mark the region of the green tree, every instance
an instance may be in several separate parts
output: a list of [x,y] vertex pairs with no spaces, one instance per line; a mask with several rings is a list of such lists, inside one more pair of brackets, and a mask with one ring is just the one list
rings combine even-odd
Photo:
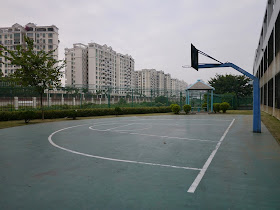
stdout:
[[251,79],[243,75],[230,75],[232,74],[222,75],[216,74],[214,78],[211,78],[208,82],[211,86],[215,88],[215,92],[216,94],[235,93],[235,95],[239,98],[241,98],[247,96],[251,96],[252,94],[253,89],[252,84],[249,84],[249,81],[251,81]]
[[[8,64],[15,65],[19,68],[12,75],[21,86],[26,87],[34,87],[40,96],[40,100],[42,113],[42,119],[44,119],[44,113],[43,104],[42,100],[45,89],[54,88],[60,85],[60,80],[62,76],[61,68],[62,70],[65,65],[65,61],[55,59],[53,56],[53,52],[57,49],[50,51],[46,52],[43,50],[38,51],[34,51],[34,45],[33,40],[27,37],[24,37],[26,44],[16,46],[16,50],[11,50],[4,46],[0,44],[0,56],[6,58],[1,62],[4,64]],[[6,50],[7,54],[4,53]]]

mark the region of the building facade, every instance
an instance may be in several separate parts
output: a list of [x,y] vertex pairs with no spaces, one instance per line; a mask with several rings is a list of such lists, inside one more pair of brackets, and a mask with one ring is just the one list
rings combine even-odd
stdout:
[[280,8],[280,0],[268,0],[266,8],[261,31],[258,45],[256,51],[253,70],[254,75],[260,79],[261,109],[266,112],[280,119],[280,14],[279,16]]
[[182,80],[175,79],[171,78],[171,74],[166,74],[165,75],[163,71],[157,71],[154,69],[144,69],[136,71],[135,71],[133,79],[134,83],[133,87],[137,88],[139,93],[146,96],[146,97],[150,97],[152,96],[154,97],[162,95],[169,96],[179,96],[181,91],[184,95],[185,94],[185,90],[187,87],[187,83]]
[[133,79],[134,73],[134,59],[129,55],[125,55],[118,53],[112,49],[112,47],[106,45],[102,45],[95,43],[89,43],[88,45],[78,44],[74,44],[72,48],[65,48],[65,56],[67,64],[66,67],[66,86],[72,85],[71,86],[87,88],[91,89],[94,92],[99,92],[104,89],[111,88],[113,92],[111,93],[126,94],[127,90],[132,88]]
[[[10,50],[16,49],[16,46],[25,44],[24,37],[26,36],[34,40],[34,50],[37,51],[43,50],[46,51],[55,50],[53,54],[54,58],[58,59],[58,47],[59,43],[58,34],[58,29],[55,25],[47,26],[38,26],[33,23],[29,23],[24,26],[16,23],[10,27],[0,27],[0,44],[5,46]],[[6,76],[15,72],[18,67],[8,64],[0,64],[0,71]],[[4,59],[3,57],[0,57],[0,61]],[[7,52],[3,52],[6,54],[7,56]]]

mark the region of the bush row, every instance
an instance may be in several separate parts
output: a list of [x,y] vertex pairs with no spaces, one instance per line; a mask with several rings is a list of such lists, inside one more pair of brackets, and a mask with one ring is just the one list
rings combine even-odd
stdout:
[[221,109],[223,112],[223,113],[227,113],[225,112],[230,108],[230,104],[226,102],[222,102],[224,103],[214,103],[213,105],[213,109],[216,114],[218,112],[219,113]]
[[[90,109],[68,110],[48,110],[44,111],[44,118],[47,119],[63,118],[68,117],[79,117],[100,116],[120,114],[135,114],[158,113],[164,113],[171,112],[171,111],[170,107],[143,107],[135,108],[129,107],[131,108],[120,108],[119,112],[117,114],[114,108],[102,108]],[[26,118],[35,119],[41,119],[42,115],[41,111],[1,111],[0,114],[0,121],[17,120],[26,120]]]

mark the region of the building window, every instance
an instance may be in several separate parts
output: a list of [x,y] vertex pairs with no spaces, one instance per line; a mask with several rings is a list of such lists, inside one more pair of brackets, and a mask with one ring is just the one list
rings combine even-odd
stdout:
[[53,40],[52,39],[48,39],[48,44],[52,44],[53,42]]
[[52,50],[53,48],[52,44],[51,46],[50,44],[48,47],[49,50]]
[[273,29],[269,39],[268,46],[268,68],[272,62],[274,57],[274,52],[273,54],[274,50],[274,43],[273,38],[274,34],[274,30]]
[[51,34],[50,32],[48,35],[49,38],[52,38],[53,36],[52,32]]

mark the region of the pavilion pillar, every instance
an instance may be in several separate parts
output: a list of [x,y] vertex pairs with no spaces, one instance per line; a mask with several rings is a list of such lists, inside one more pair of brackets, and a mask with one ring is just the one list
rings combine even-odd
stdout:
[[209,90],[207,90],[207,112],[209,112]]

